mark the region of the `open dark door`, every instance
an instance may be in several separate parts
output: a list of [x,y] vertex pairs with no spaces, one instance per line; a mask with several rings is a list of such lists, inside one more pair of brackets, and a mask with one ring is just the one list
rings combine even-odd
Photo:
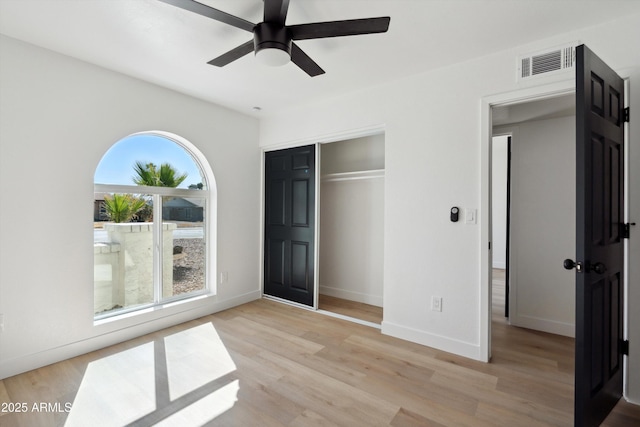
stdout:
[[623,171],[624,159],[624,88],[622,79],[584,45],[576,48],[576,96],[577,206],[576,261],[565,260],[565,268],[576,267],[575,426],[597,426],[603,421],[622,395],[623,375],[623,292],[624,187]]
[[315,228],[315,145],[306,146],[265,153],[265,212],[264,271],[264,294],[311,306],[314,304],[314,250]]
[[504,316],[509,319],[510,299],[509,301],[510,293],[510,249],[511,223],[510,225],[511,217],[511,174],[512,152],[511,150],[512,146],[512,137],[508,135],[507,144],[507,168],[506,191],[506,233],[505,275],[505,311]]

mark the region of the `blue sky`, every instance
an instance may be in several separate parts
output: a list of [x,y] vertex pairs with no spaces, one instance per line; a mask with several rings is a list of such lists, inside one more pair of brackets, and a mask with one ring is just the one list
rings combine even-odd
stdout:
[[186,188],[191,184],[197,184],[202,182],[198,168],[190,155],[180,146],[171,140],[155,135],[135,135],[123,139],[110,148],[103,157],[96,170],[93,182],[100,184],[135,185],[132,179],[134,175],[133,166],[137,160],[146,164],[150,162],[159,165],[163,163],[170,163],[180,174],[185,172],[189,175],[179,188]]

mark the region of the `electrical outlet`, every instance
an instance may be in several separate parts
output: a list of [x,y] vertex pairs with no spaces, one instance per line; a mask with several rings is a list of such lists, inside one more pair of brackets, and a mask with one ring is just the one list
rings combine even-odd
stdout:
[[4,314],[0,314],[0,332],[3,332],[4,330]]
[[432,311],[436,311],[441,312],[442,310],[442,297],[440,297],[432,296],[431,305],[431,307]]
[[224,271],[226,272],[221,272],[220,277],[220,283],[223,284],[227,283],[228,281],[228,272]]

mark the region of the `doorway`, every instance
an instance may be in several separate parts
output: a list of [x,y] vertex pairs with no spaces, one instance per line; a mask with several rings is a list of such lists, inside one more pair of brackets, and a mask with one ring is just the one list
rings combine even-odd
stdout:
[[575,276],[564,271],[561,261],[565,255],[575,253],[575,95],[570,91],[559,96],[491,107],[492,148],[491,152],[491,240],[492,246],[490,278],[491,290],[491,341],[495,346],[493,360],[509,359],[515,372],[526,373],[532,364],[548,366],[548,375],[556,381],[556,386],[548,392],[551,400],[566,407],[573,407],[575,355]]
[[491,340],[495,347],[494,360],[509,359],[516,372],[527,372],[531,365],[546,365],[549,374],[556,382],[551,400],[569,407],[573,405],[574,362],[575,296],[574,275],[566,273],[559,261],[567,254],[575,253],[575,96],[571,93],[561,96],[492,108],[492,148],[491,152],[492,174],[491,194],[492,198]]
[[[598,425],[607,415],[622,395],[623,370],[624,355],[628,355],[624,338],[625,289],[624,272],[626,263],[624,223],[626,206],[624,200],[626,175],[624,171],[626,130],[625,81],[585,46],[576,46],[576,60],[575,171],[576,183],[574,191],[565,193],[575,195],[576,204],[575,229],[575,260],[566,258],[562,266],[568,270],[575,269],[575,421],[576,425]],[[515,93],[482,99],[483,132],[482,191],[488,218],[483,220],[482,239],[490,244],[481,250],[483,279],[482,286],[488,297],[487,304],[483,304],[481,320],[489,334],[480,347],[486,346],[487,361],[491,356],[491,239],[491,178],[490,139],[493,132],[492,109],[500,105],[517,104],[537,98],[547,98],[573,92],[567,82],[545,87],[535,87]],[[546,250],[554,242],[550,241],[539,250]]]
[[383,291],[384,197],[384,133],[321,144],[319,148],[320,169],[319,266],[319,310],[379,327],[382,321]]
[[[332,137],[323,142],[310,145],[295,145],[291,148],[265,152],[265,194],[263,264],[263,295],[266,297],[380,329],[382,316],[384,225],[384,131],[380,126],[372,129]],[[295,262],[293,249],[300,241],[291,234],[299,233],[301,228],[311,233],[305,234],[304,255]],[[290,214],[295,206],[304,207],[304,221],[294,221]],[[307,191],[297,193],[307,195],[298,202],[294,202],[295,184]],[[296,178],[295,173],[304,175]]]
[[492,305],[491,293],[493,274],[492,239],[492,220],[491,205],[492,201],[491,182],[491,156],[491,140],[493,136],[493,119],[496,112],[495,107],[514,105],[530,101],[554,98],[559,96],[572,94],[576,91],[573,79],[560,82],[541,86],[532,87],[512,92],[485,97],[481,101],[481,194],[481,210],[479,214],[480,224],[480,239],[482,243],[480,250],[480,280],[481,302],[480,325],[482,332],[479,345],[479,355],[481,360],[489,362],[491,358],[491,341],[492,331],[491,327]]
[[492,191],[492,213],[493,271],[504,277],[505,310],[510,325],[566,336],[573,337],[575,329],[575,285],[573,275],[568,275],[558,260],[575,253],[575,95],[567,94],[562,96],[493,108]]

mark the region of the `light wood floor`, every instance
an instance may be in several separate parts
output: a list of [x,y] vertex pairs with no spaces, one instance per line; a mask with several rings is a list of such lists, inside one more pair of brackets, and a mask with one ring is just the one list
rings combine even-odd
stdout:
[[352,301],[325,295],[319,295],[319,309],[366,321],[380,325],[383,319],[383,308],[367,304]]
[[[27,413],[0,413],[1,427],[163,425],[180,427],[201,425],[224,426],[466,426],[572,426],[573,364],[571,339],[510,327],[503,321],[494,323],[492,364],[481,363],[380,334],[379,330],[267,300],[260,300],[91,353],[0,381],[0,402],[27,405]],[[640,407],[621,402],[604,426],[640,426]],[[33,403],[60,403],[62,411],[33,411]],[[63,411],[66,403],[70,403],[70,413]]]

